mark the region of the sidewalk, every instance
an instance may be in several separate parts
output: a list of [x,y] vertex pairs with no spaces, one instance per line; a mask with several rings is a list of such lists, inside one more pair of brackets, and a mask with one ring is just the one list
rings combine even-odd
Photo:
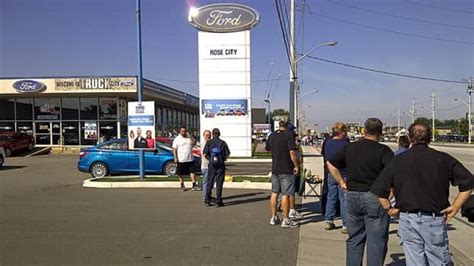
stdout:
[[[324,217],[321,215],[319,198],[312,196],[302,200],[302,211],[304,218],[301,222],[297,263],[298,266],[311,265],[345,265],[345,240],[348,237],[340,232],[341,224],[341,220],[336,220],[336,229],[329,231],[324,230]],[[449,235],[450,239],[450,249],[455,265],[474,265],[473,257],[474,255],[474,230],[470,226],[455,220],[450,227]],[[402,246],[399,245],[399,240],[396,234],[398,227],[397,223],[391,222],[389,232],[388,252],[385,262],[386,265],[405,265],[405,261]],[[319,151],[315,148],[311,146],[302,146],[304,157],[304,167],[310,170],[321,177],[323,176],[323,161]],[[321,189],[318,187],[318,193]]]

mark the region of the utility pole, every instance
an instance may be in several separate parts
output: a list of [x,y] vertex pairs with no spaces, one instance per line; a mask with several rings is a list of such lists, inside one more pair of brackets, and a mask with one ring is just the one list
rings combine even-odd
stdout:
[[471,144],[472,140],[472,118],[472,99],[471,95],[473,91],[472,82],[472,77],[471,77],[468,84],[468,91],[467,89],[468,95],[468,135],[468,143]]
[[412,119],[412,123],[416,122],[415,121],[415,116],[416,112],[415,105],[415,100],[413,97],[412,102],[412,107],[410,111]]
[[432,112],[432,142],[435,142],[435,93],[433,90],[431,98],[432,102],[431,106]]
[[290,111],[289,109],[290,119],[294,123],[295,128],[298,128],[297,99],[298,99],[297,92],[298,94],[297,71],[296,57],[295,34],[295,0],[291,0],[290,7],[290,66]]

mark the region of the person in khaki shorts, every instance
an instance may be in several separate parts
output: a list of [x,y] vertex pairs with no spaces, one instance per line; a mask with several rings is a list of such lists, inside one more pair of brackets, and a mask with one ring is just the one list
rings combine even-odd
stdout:
[[299,225],[294,221],[289,218],[289,200],[290,196],[294,196],[295,190],[295,177],[299,172],[299,162],[297,157],[297,153],[294,134],[288,131],[288,123],[283,120],[279,122],[279,129],[270,135],[270,136],[266,143],[266,150],[272,152],[272,193],[270,201],[271,211],[272,216],[270,222],[271,225],[275,225],[280,223],[280,219],[277,214],[277,207],[278,195],[282,193],[282,203],[281,203],[283,218],[281,225],[282,228],[297,228]]

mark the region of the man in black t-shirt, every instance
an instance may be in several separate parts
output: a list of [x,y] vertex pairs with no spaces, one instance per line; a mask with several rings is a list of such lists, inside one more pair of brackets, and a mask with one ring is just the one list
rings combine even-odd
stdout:
[[[397,216],[400,212],[399,234],[403,242],[403,247],[406,259],[407,265],[452,265],[450,256],[446,223],[458,212],[461,207],[469,198],[474,187],[474,177],[461,163],[451,156],[428,147],[431,137],[431,130],[424,124],[414,123],[409,128],[409,136],[412,146],[408,151],[396,157],[392,161],[382,172],[372,186],[371,191],[377,195],[382,206],[390,216]],[[449,203],[449,192],[450,184],[459,187],[459,192],[453,203]],[[390,206],[389,197],[391,188],[393,188],[397,200],[395,207]]]
[[266,150],[272,152],[272,179],[271,212],[272,216],[270,222],[271,225],[275,225],[281,222],[277,214],[277,204],[279,192],[282,194],[282,201],[281,205],[282,209],[283,219],[281,223],[281,228],[297,228],[298,224],[289,218],[289,196],[294,196],[295,190],[295,177],[299,172],[299,162],[297,157],[297,153],[294,134],[287,130],[288,124],[287,122],[283,120],[279,122],[279,129],[270,135],[266,143]]
[[[367,241],[367,265],[383,265],[387,249],[389,221],[389,217],[380,204],[379,204],[377,196],[369,191],[372,185],[381,171],[386,167],[394,155],[388,146],[379,144],[378,141],[382,133],[383,124],[378,118],[368,118],[365,123],[365,135],[362,140],[345,145],[343,151],[338,153],[331,158],[328,158],[327,164],[329,171],[342,188],[346,190],[346,221],[349,237],[346,241],[346,265],[353,266],[357,266],[362,265],[365,245]],[[340,171],[345,168],[347,172],[347,183],[343,178]]]

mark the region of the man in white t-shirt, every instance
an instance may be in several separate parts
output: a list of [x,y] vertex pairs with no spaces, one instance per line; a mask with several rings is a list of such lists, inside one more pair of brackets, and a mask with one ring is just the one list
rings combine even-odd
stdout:
[[194,163],[194,157],[192,151],[196,141],[193,136],[188,133],[186,127],[180,127],[179,135],[174,139],[172,146],[173,149],[174,161],[177,165],[176,170],[176,174],[178,175],[181,186],[181,189],[183,192],[187,190],[184,185],[184,175],[190,175],[192,182],[192,191],[201,190],[199,186],[196,182],[196,177],[195,173],[196,171]]

